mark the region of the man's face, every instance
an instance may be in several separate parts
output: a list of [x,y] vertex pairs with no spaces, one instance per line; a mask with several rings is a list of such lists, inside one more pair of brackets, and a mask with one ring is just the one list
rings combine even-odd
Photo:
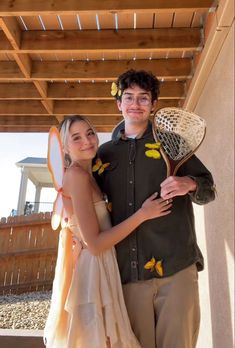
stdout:
[[151,112],[154,108],[156,104],[155,100],[152,104],[151,92],[145,90],[136,85],[133,86],[124,90],[121,101],[117,101],[118,108],[121,111],[126,123],[133,124],[142,124],[142,123],[146,124],[149,118]]

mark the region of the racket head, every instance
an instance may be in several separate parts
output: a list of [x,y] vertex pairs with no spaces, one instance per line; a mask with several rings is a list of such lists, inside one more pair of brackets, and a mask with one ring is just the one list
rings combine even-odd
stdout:
[[206,124],[204,119],[194,113],[188,111],[181,108],[171,107],[159,109],[154,115],[153,120],[153,133],[155,140],[160,142],[161,144],[162,155],[167,163],[169,176],[169,164],[175,162],[174,175],[178,169],[186,160],[192,156],[201,144],[206,134]]

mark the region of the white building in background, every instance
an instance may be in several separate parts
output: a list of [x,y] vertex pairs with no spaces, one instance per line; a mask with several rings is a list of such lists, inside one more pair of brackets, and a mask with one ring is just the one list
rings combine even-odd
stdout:
[[[26,215],[32,212],[37,213],[39,212],[39,208],[41,193],[42,188],[52,188],[53,186],[52,179],[47,167],[47,158],[28,157],[16,163],[17,167],[21,168],[21,179],[18,199],[17,210],[17,215]],[[28,180],[32,182],[35,187],[35,194],[34,201],[30,202],[26,201],[26,194],[27,190]]]

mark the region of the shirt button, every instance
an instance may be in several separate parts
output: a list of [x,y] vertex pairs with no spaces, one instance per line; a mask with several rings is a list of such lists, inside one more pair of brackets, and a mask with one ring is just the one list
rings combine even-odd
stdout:
[[135,261],[131,261],[131,268],[137,268],[137,262]]
[[129,164],[132,164],[132,161],[130,161]]
[[134,246],[132,249],[133,252],[137,250],[136,249]]
[[131,180],[128,182],[131,184],[133,184],[133,181]]
[[132,206],[134,204],[131,202],[129,202],[129,206]]

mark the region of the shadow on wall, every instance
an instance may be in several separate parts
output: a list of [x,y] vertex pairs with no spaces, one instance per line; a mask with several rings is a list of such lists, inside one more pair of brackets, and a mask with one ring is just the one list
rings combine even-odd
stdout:
[[206,242],[208,265],[209,288],[210,296],[211,318],[213,348],[219,348],[223,347],[230,348],[234,348],[233,341],[233,327],[232,323],[234,319],[233,307],[234,289],[234,246],[233,221],[233,202],[231,198],[231,204],[219,201],[219,196],[223,196],[222,191],[217,197],[215,202],[212,204],[211,209],[205,209],[205,220]]

